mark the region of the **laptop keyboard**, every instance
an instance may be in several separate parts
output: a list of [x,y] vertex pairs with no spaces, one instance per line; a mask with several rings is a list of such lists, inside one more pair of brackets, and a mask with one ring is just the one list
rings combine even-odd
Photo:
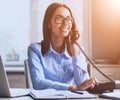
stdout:
[[28,95],[30,93],[30,89],[26,89],[14,88],[15,89],[10,89],[11,96],[21,96]]

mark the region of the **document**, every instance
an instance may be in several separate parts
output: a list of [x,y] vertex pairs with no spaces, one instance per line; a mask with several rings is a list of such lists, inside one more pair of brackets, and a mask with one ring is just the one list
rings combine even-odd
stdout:
[[112,92],[104,93],[103,93],[98,96],[100,97],[113,99],[117,99],[120,100],[120,89],[117,89]]
[[61,90],[58,91],[54,89],[45,89],[43,90],[31,90],[30,95],[35,99],[67,99],[68,98],[73,99],[77,98],[75,99],[80,98],[96,98],[96,95],[88,93],[87,91],[78,91],[77,93],[69,91],[65,91]]

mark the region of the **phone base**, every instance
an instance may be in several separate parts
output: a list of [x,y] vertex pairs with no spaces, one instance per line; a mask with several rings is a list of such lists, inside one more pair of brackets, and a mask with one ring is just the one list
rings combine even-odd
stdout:
[[104,83],[97,85],[92,89],[87,89],[88,92],[96,94],[100,94],[104,92],[112,92],[115,88],[115,82],[108,82]]

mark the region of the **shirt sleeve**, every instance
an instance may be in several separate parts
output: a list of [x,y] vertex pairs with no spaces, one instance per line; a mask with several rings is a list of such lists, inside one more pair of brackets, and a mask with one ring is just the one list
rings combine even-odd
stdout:
[[74,56],[72,57],[73,67],[74,74],[75,78],[74,78],[76,86],[77,85],[78,85],[85,81],[85,80],[90,78],[89,77],[87,66],[87,63],[85,57],[82,53],[81,51],[78,56]]
[[40,54],[41,52],[40,53],[40,48],[39,46],[37,50],[36,48],[38,47],[34,46],[31,46],[33,45],[29,46],[28,51],[28,59],[30,74],[33,86],[33,88],[39,90],[39,89],[52,88],[59,90],[68,90],[69,85],[64,83],[62,83],[55,81],[50,80],[45,78],[44,74],[43,67],[41,60],[42,59]]

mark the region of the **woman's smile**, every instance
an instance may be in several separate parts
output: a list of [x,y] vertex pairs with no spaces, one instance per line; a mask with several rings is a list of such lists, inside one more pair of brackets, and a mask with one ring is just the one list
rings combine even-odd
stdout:
[[68,32],[69,31],[68,27],[60,27],[60,30],[64,32]]

